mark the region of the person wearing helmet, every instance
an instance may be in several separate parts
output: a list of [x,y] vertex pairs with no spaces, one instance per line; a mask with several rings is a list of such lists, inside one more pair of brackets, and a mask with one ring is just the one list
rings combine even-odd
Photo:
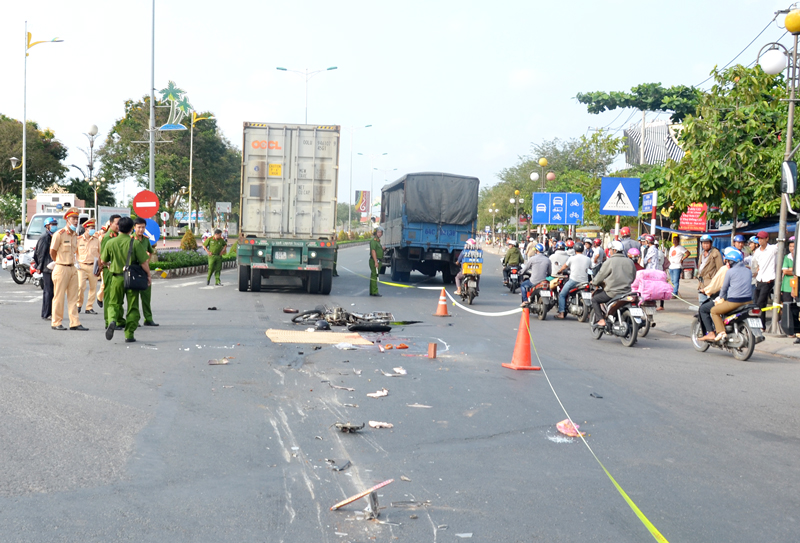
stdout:
[[[369,261],[370,275],[370,282],[369,295],[372,296],[380,297],[378,289],[378,272],[380,269],[380,264],[383,258],[384,254],[383,248],[380,239],[383,234],[383,227],[377,226],[374,231],[372,240],[370,242],[370,257]],[[391,272],[395,273],[394,268]]]
[[723,316],[750,302],[750,273],[742,263],[744,255],[738,250],[731,247],[725,253],[725,262],[729,268],[725,275],[719,294],[714,306],[711,310],[711,316],[715,329],[710,331],[700,339],[704,341],[723,341],[726,336]]
[[515,241],[509,238],[508,243],[508,247],[502,261],[503,267],[504,286],[508,284],[510,266],[520,266],[523,261],[523,257]]
[[41,316],[42,320],[50,320],[52,316],[52,304],[54,288],[52,278],[52,268],[55,267],[50,265],[53,261],[49,252],[53,232],[57,229],[57,220],[53,217],[47,217],[44,221],[44,231],[37,242],[34,252],[33,262],[35,266],[42,274],[42,284],[43,292]]
[[620,240],[623,245],[623,254],[627,254],[627,251],[631,248],[636,248],[641,250],[641,245],[639,241],[630,238],[630,228],[626,226],[620,229]]
[[630,248],[627,252],[627,256],[634,264],[637,272],[644,269],[639,262],[641,258],[641,251],[636,248]]
[[669,266],[668,271],[673,287],[673,296],[677,298],[678,294],[680,281],[684,261],[688,258],[690,253],[685,247],[681,245],[679,234],[674,234],[672,238],[672,246],[669,250],[668,254]]
[[575,255],[575,241],[570,238],[568,238],[565,243],[567,255],[570,257]]
[[[456,263],[458,264],[459,270],[455,278],[456,288],[455,295],[461,295],[461,285],[464,277],[461,265],[469,254],[470,251],[477,249],[477,243],[475,239],[469,238],[466,242],[463,249],[459,255]],[[479,291],[480,275],[477,279],[476,291]]]
[[745,240],[746,242],[744,235],[739,234],[733,237],[733,247],[741,252],[746,255],[745,246]]
[[698,257],[698,297],[700,302],[706,301],[707,297],[702,291],[705,285],[712,280],[717,271],[723,266],[723,261],[722,256],[718,249],[714,248],[712,244],[712,239],[710,235],[705,234],[700,237],[700,249]]
[[596,326],[605,327],[604,313],[600,304],[605,303],[617,296],[630,292],[632,284],[636,277],[636,269],[633,261],[626,257],[623,244],[620,240],[614,240],[609,250],[610,256],[593,279],[592,283],[595,287],[604,285],[604,291],[593,294],[592,301],[594,313],[598,319]]
[[566,250],[566,245],[564,241],[559,241],[556,245],[556,249],[553,253],[549,258],[551,262],[553,270],[557,270],[561,268],[566,262],[569,256]]
[[645,244],[645,246],[641,247],[642,258],[641,262],[644,269],[661,269],[659,260],[659,251],[655,244],[655,237],[649,234],[643,236]]
[[575,246],[576,254],[568,258],[566,262],[556,273],[560,274],[569,268],[569,278],[563,285],[559,293],[558,306],[558,312],[555,318],[561,320],[565,319],[566,305],[567,297],[572,289],[579,284],[588,282],[589,278],[588,271],[591,266],[591,260],[583,254],[584,247],[581,243]]
[[[703,293],[709,297],[699,305],[698,313],[700,318],[701,326],[704,335],[713,330],[714,326],[711,316],[711,309],[714,307],[723,283],[724,278],[729,268],[726,262],[717,272],[709,284],[704,286]],[[734,248],[728,247],[723,250],[723,260],[725,261],[730,253]]]
[[[755,262],[758,268],[756,276],[756,286],[754,302],[760,307],[765,307],[770,304],[769,301],[773,292],[774,285],[776,278],[776,271],[777,245],[769,245],[769,234],[763,230],[757,233],[758,243],[758,247],[755,249],[751,263]],[[762,325],[765,326],[766,316],[763,310],[761,314]]]
[[[519,277],[524,278],[520,285],[520,289],[522,300],[521,307],[527,306],[529,298],[529,294],[535,294],[534,287],[546,280],[546,278],[552,274],[552,263],[544,253],[545,249],[542,244],[535,244],[535,254],[528,260],[520,271]],[[526,274],[529,277],[525,278]]]
[[593,243],[594,247],[593,252],[591,257],[592,263],[592,274],[595,275],[598,273],[603,263],[607,260],[607,256],[602,246],[602,236],[594,239]]

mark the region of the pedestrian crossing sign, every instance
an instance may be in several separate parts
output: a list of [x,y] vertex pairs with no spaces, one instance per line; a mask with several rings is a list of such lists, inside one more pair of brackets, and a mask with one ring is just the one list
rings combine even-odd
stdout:
[[638,216],[639,212],[639,202],[640,178],[619,178],[603,177],[601,187],[600,210],[600,214],[607,215]]

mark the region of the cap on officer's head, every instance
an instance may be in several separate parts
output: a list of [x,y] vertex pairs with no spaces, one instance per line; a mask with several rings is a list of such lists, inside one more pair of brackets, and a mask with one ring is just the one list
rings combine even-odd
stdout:
[[76,209],[72,208],[71,208],[65,212],[64,215],[64,219],[67,219],[73,216],[78,217],[79,213]]
[[94,219],[90,219],[86,221],[85,221],[82,226],[87,230],[96,226],[95,220]]

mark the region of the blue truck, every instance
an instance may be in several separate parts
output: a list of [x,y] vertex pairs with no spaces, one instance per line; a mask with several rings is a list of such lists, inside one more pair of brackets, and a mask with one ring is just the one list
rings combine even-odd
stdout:
[[385,273],[389,267],[392,281],[406,282],[410,281],[410,273],[415,270],[432,277],[441,271],[443,283],[452,283],[458,271],[457,259],[467,239],[475,236],[478,212],[479,178],[436,172],[410,173],[382,188],[381,213],[381,225],[384,229],[382,240],[385,256],[379,273]]

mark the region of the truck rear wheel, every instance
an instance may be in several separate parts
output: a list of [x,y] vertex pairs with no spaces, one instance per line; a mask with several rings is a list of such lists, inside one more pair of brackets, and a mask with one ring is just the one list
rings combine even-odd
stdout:
[[252,268],[250,276],[250,287],[252,292],[260,292],[261,288],[261,270],[256,268]]
[[307,285],[306,289],[309,294],[315,294],[319,293],[320,289],[320,272],[309,271],[308,274]]
[[249,288],[250,279],[251,271],[250,266],[239,266],[239,275],[238,290],[241,292],[246,292]]
[[398,270],[397,261],[396,255],[393,253],[391,257],[391,270],[390,274],[391,280],[397,282],[402,281],[401,274]]
[[454,282],[454,277],[451,272],[449,265],[446,265],[446,267],[442,269],[442,278],[443,284],[449,284]]
[[320,272],[320,294],[329,295],[331,291],[332,287],[332,270],[328,269],[325,269]]

